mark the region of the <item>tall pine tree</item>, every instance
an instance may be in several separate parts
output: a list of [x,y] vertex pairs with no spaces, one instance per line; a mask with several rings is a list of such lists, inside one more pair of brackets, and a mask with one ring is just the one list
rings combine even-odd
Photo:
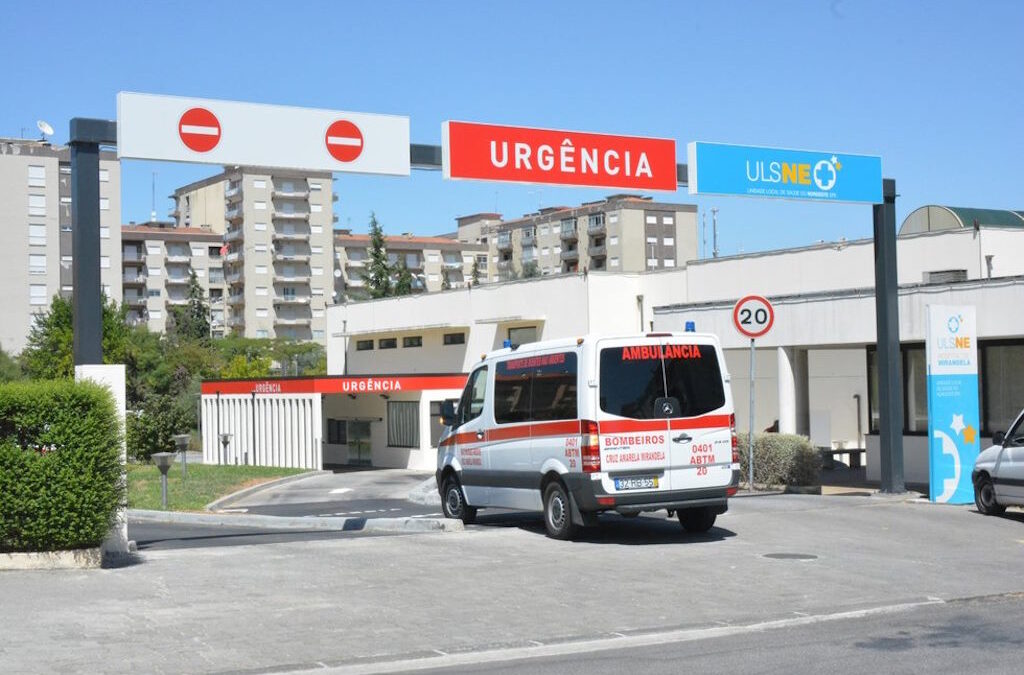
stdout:
[[388,263],[385,240],[382,228],[372,211],[369,226],[370,243],[368,252],[369,262],[364,276],[371,298],[379,298],[388,296],[393,294],[393,289],[391,276],[392,270]]

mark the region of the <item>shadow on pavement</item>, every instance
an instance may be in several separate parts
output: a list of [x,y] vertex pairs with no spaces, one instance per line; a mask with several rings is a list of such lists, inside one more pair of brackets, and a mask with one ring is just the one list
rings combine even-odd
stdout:
[[[646,545],[691,544],[723,541],[736,535],[733,531],[717,526],[702,534],[691,534],[686,532],[675,518],[660,518],[656,516],[643,516],[628,518],[615,515],[600,516],[598,526],[582,528],[573,540],[577,543],[608,544],[635,546]],[[505,512],[492,514],[481,513],[471,529],[510,527],[541,536],[547,536],[541,514],[530,512]]]

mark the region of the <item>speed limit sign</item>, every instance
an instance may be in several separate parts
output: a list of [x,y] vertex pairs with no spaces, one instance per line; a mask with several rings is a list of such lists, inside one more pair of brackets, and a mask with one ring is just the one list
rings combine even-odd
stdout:
[[757,295],[748,295],[737,302],[734,307],[733,314],[733,321],[736,328],[741,334],[752,339],[761,337],[767,334],[773,326],[774,320],[774,311],[770,302],[764,297]]

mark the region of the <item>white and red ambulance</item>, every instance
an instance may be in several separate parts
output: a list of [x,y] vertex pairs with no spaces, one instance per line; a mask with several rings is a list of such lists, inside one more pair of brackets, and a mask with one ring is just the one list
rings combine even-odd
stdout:
[[615,511],[627,517],[661,509],[676,513],[686,532],[707,532],[737,490],[740,476],[733,405],[723,353],[716,336],[686,332],[546,341],[502,349],[484,356],[470,374],[458,405],[448,401],[441,409],[446,429],[439,444],[437,478],[445,516],[471,522],[481,507],[542,511],[548,535],[561,539],[571,538],[579,526],[596,524],[598,512]]

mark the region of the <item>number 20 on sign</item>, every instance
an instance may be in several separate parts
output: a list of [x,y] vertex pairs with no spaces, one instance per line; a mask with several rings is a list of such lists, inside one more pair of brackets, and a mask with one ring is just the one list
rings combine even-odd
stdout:
[[750,339],[749,415],[748,420],[748,488],[753,490],[754,471],[753,438],[755,403],[754,393],[756,356],[755,351],[755,339],[766,335],[771,329],[774,323],[774,310],[771,304],[766,298],[756,295],[748,295],[739,300],[735,305],[733,311],[733,323],[738,332]]

